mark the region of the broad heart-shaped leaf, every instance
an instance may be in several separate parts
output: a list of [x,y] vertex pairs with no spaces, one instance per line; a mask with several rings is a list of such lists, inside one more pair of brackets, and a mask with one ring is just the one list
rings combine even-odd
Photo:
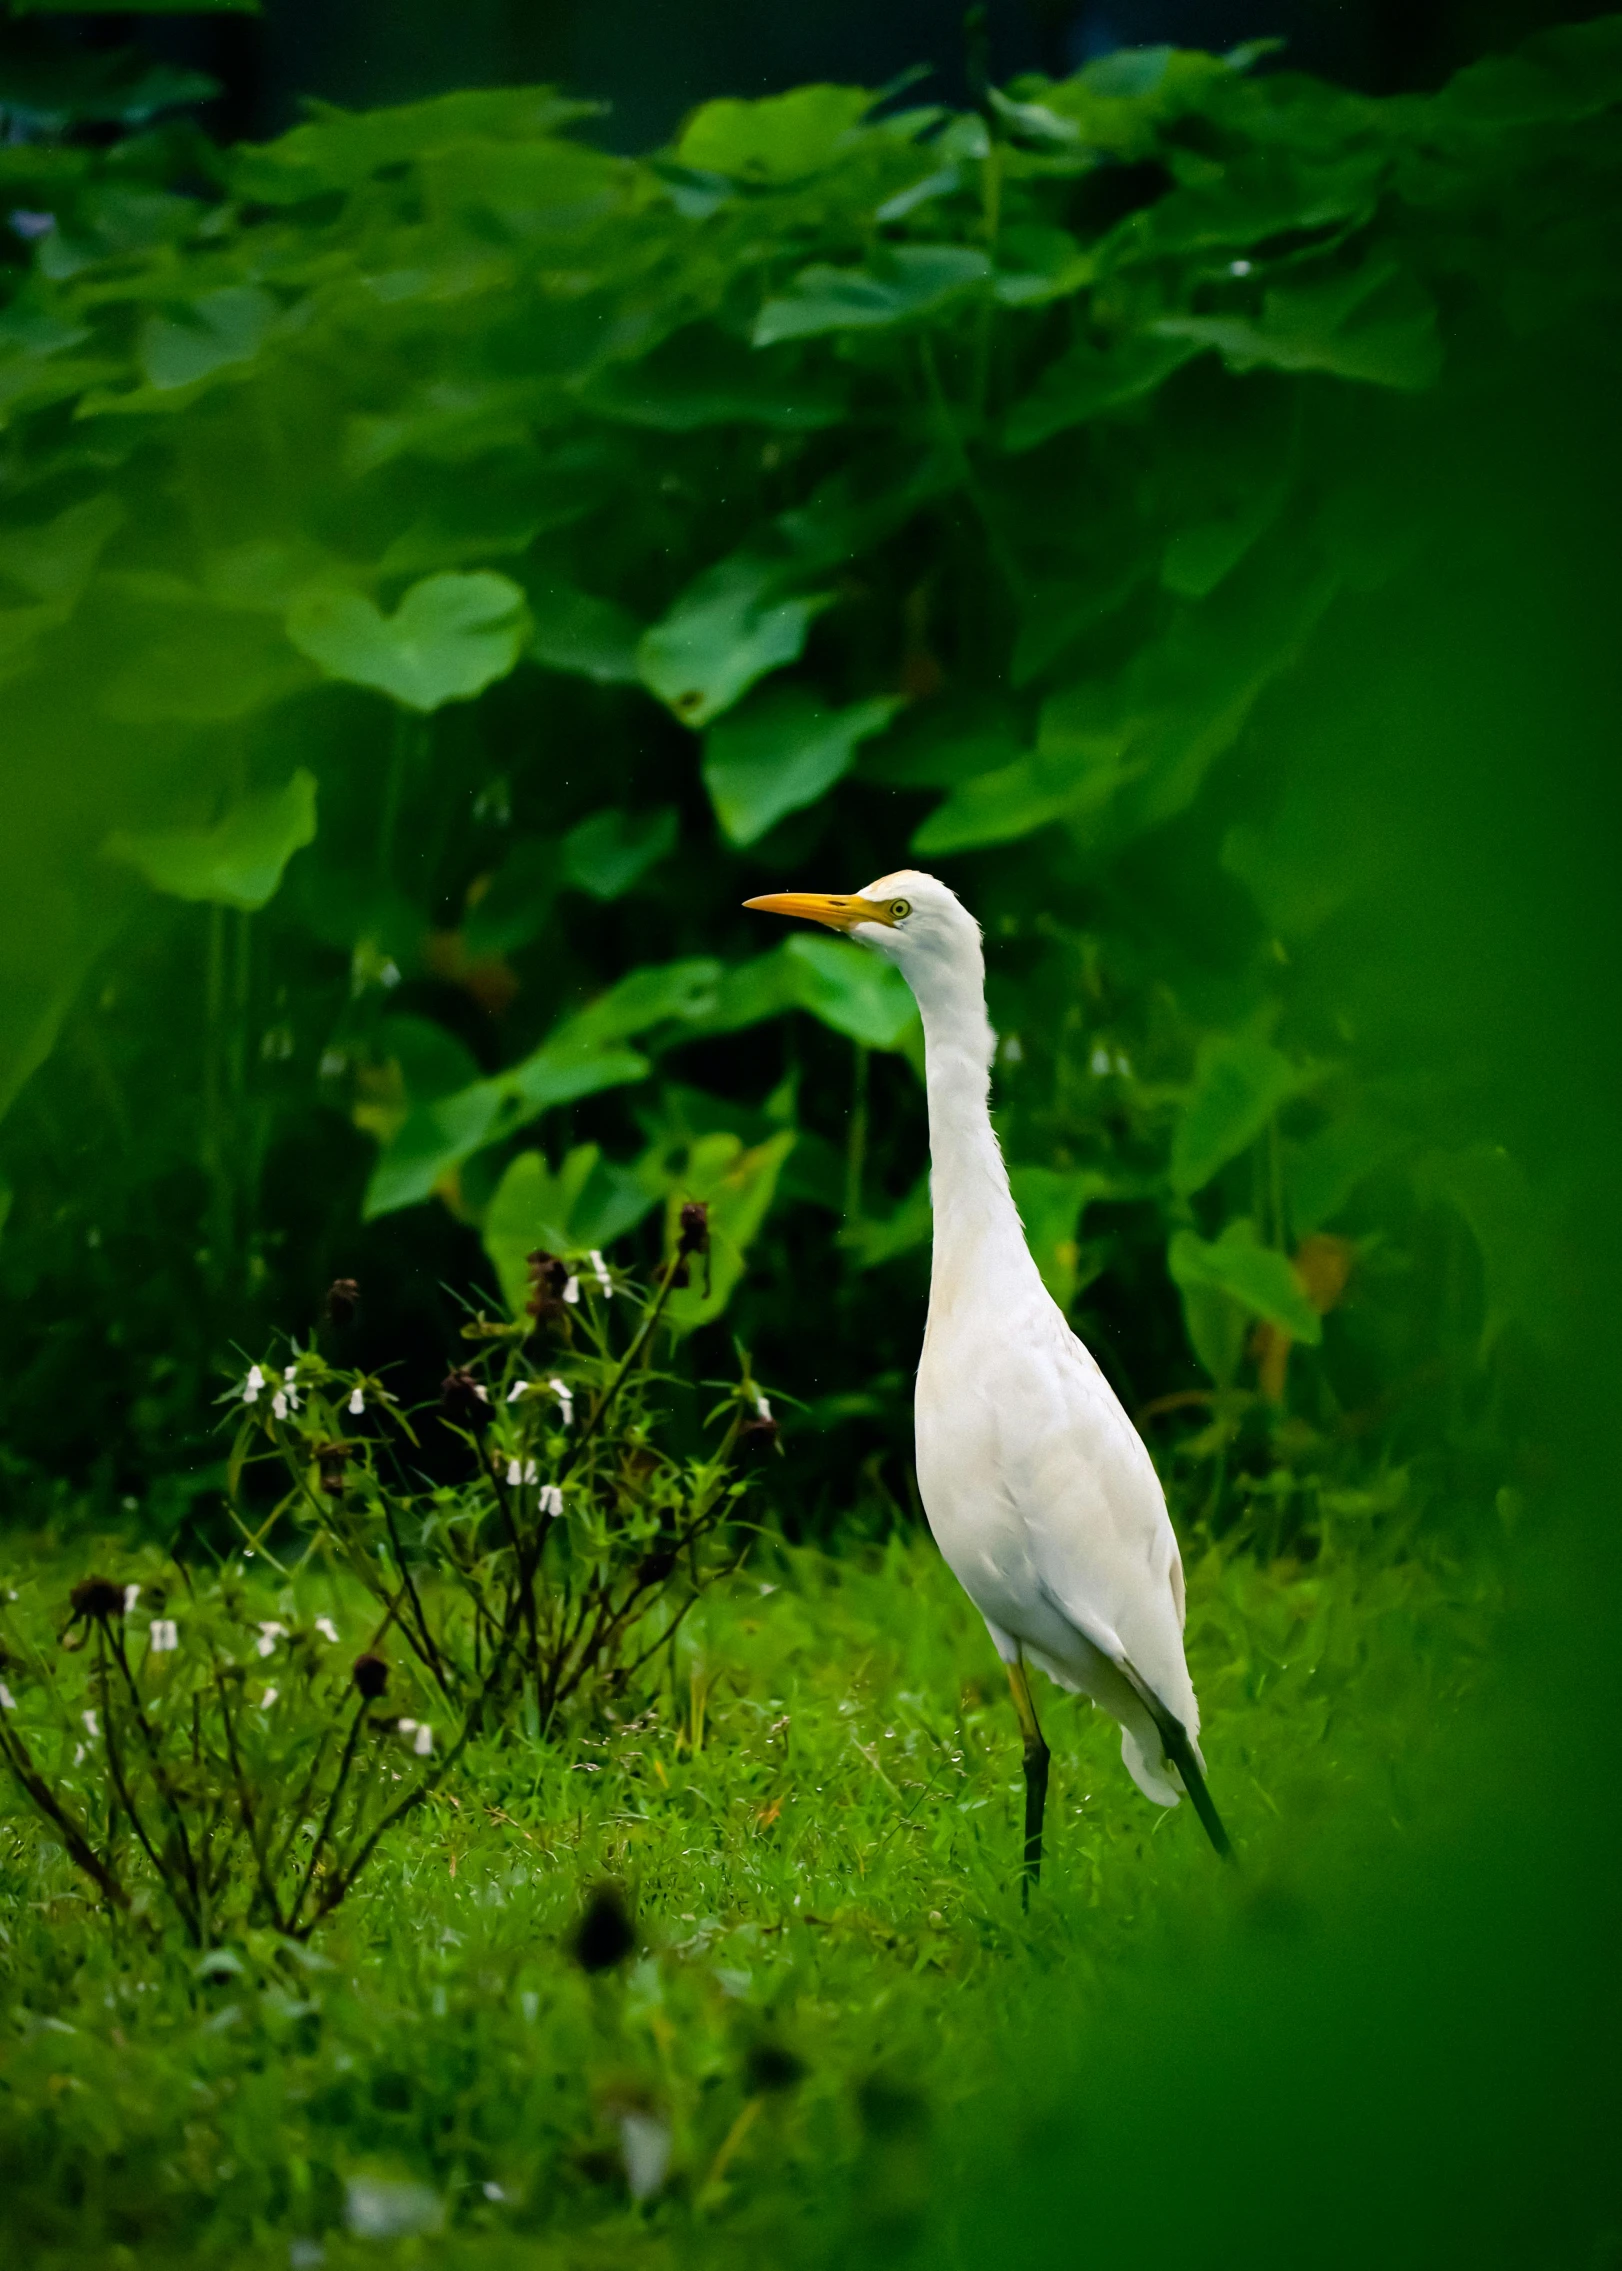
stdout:
[[289,610],[286,629],[293,644],[332,677],[375,688],[408,707],[428,714],[450,701],[470,698],[512,670],[522,648],[526,628],[524,594],[509,578],[487,571],[430,575],[410,587],[392,616],[384,616],[372,601],[357,592],[315,588],[300,595]]
[[741,552],[705,571],[681,594],[663,620],[645,633],[636,653],[641,680],[689,726],[701,727],[732,705],[763,676],[800,656],[812,621],[837,595],[830,593],[783,597],[784,565]]
[[630,612],[615,602],[565,584],[554,583],[533,593],[531,649],[537,660],[552,669],[585,676],[602,685],[637,682],[637,649],[642,627]]
[[1387,1122],[1364,1110],[1355,1110],[1344,1118],[1333,1120],[1302,1144],[1286,1146],[1284,1172],[1290,1224],[1296,1238],[1307,1236],[1335,1218],[1362,1182],[1408,1149],[1408,1140]]
[[531,1290],[526,1257],[540,1247],[571,1260],[612,1244],[658,1204],[666,1189],[657,1151],[626,1167],[604,1159],[597,1144],[586,1144],[571,1150],[555,1174],[540,1151],[526,1149],[510,1162],[488,1206],[481,1229],[485,1250],[494,1266],[509,1315],[522,1317]]
[[933,1222],[930,1176],[926,1169],[910,1192],[887,1216],[848,1222],[839,1235],[839,1245],[851,1254],[855,1268],[862,1272],[886,1263],[931,1242]]
[[850,767],[860,743],[883,729],[905,698],[885,695],[830,711],[806,687],[790,686],[768,690],[711,728],[706,738],[703,779],[725,834],[736,845],[752,844],[786,814],[816,803]]
[[104,842],[103,855],[136,869],[154,889],[179,898],[257,912],[275,895],[290,857],[317,835],[317,786],[314,776],[300,767],[282,789],[247,798],[212,829],[145,833],[117,832]]
[[1199,1190],[1227,1163],[1259,1135],[1280,1105],[1300,1090],[1309,1076],[1265,1040],[1251,1033],[1206,1036],[1197,1052],[1194,1079],[1174,1129],[1171,1156],[1172,1189],[1185,1196]]
[[591,378],[581,394],[591,410],[623,422],[666,432],[686,432],[720,424],[754,424],[791,432],[836,425],[848,410],[848,386],[837,372],[800,370],[796,356],[764,353],[732,340],[710,324],[685,327],[643,359],[631,364],[611,364]]
[[1412,391],[1433,385],[1442,367],[1435,305],[1416,281],[1393,261],[1375,257],[1351,274],[1311,284],[1272,287],[1265,293],[1262,316],[1185,316],[1160,318],[1153,329],[1162,338],[1217,348],[1234,369],[1245,371],[1262,364],[1290,371],[1320,370],[1343,378]]
[[550,1039],[553,1046],[600,1047],[671,1023],[698,1024],[714,1012],[723,965],[708,958],[695,958],[662,965],[649,965],[634,971],[561,1024]]
[[648,812],[634,813],[612,806],[579,823],[562,839],[562,879],[603,901],[616,900],[675,848],[679,831],[675,808],[665,805]]
[[768,301],[758,315],[752,336],[755,346],[842,331],[883,328],[932,314],[958,295],[984,285],[992,274],[988,256],[978,248],[948,245],[903,245],[875,254],[871,265],[846,269],[815,263],[800,271],[786,294]]
[[1129,776],[1117,743],[1107,739],[1095,750],[1060,754],[1038,751],[1019,757],[1012,763],[963,782],[922,822],[912,838],[912,849],[925,856],[1016,840],[1061,819],[1078,818],[1102,805]]
[[13,525],[0,533],[0,576],[16,584],[36,600],[52,606],[72,607],[81,595],[104,546],[125,520],[124,508],[113,494],[104,490],[41,523]]
[[1215,1242],[1207,1242],[1187,1228],[1175,1232],[1168,1250],[1168,1268],[1178,1286],[1224,1295],[1252,1316],[1264,1319],[1304,1344],[1319,1345],[1323,1326],[1286,1255],[1259,1242],[1253,1223],[1242,1218],[1229,1223]]
[[704,104],[691,116],[676,146],[675,157],[681,166],[751,182],[778,183],[802,179],[825,168],[839,155],[842,145],[876,99],[866,89],[813,83],[760,101],[721,99]]
[[703,1261],[692,1264],[690,1287],[672,1294],[666,1313],[677,1330],[686,1332],[720,1315],[744,1272],[747,1250],[760,1229],[773,1198],[782,1168],[798,1137],[790,1128],[749,1149],[738,1135],[724,1132],[703,1136],[692,1145],[682,1170],[672,1177],[666,1243],[673,1247],[681,1206],[691,1200],[704,1201],[709,1211],[708,1291]]
[[786,940],[781,951],[796,976],[798,1003],[825,1024],[869,1048],[903,1050],[920,1017],[908,985],[893,966],[868,949],[837,938],[803,932]]

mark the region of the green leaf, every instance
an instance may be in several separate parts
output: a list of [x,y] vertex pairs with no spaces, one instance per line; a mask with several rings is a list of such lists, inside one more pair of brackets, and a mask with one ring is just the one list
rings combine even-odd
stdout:
[[530,594],[533,625],[530,646],[536,659],[551,669],[585,676],[600,684],[633,684],[638,678],[637,649],[642,627],[634,616],[618,603],[567,585],[552,584]]
[[930,1179],[927,1169],[905,1198],[886,1217],[871,1217],[848,1223],[839,1234],[839,1245],[851,1254],[853,1265],[860,1273],[879,1266],[930,1243],[933,1225]]
[[1414,1181],[1422,1200],[1445,1199],[1464,1219],[1481,1253],[1486,1309],[1479,1352],[1484,1360],[1505,1325],[1513,1320],[1541,1338],[1546,1332],[1561,1265],[1555,1256],[1530,1183],[1520,1162],[1499,1144],[1479,1142],[1451,1152],[1433,1152],[1419,1164]]
[[758,101],[724,99],[707,102],[687,121],[673,154],[681,166],[749,182],[777,184],[804,179],[834,163],[875,98],[864,89],[816,83]]
[[1045,370],[1033,389],[1014,406],[1004,426],[1003,441],[1008,452],[1023,452],[1068,428],[1142,398],[1201,350],[1203,340],[1169,333],[1162,326],[1159,332],[1133,332],[1106,349],[1081,338]]
[[666,616],[644,634],[637,651],[638,668],[644,683],[689,726],[702,727],[733,704],[764,675],[800,657],[811,623],[837,596],[831,592],[799,597],[781,596],[785,568],[745,553],[728,558],[705,572],[682,593]]
[[102,845],[104,855],[136,869],[154,889],[179,898],[257,912],[275,895],[292,854],[315,839],[317,786],[314,776],[300,767],[283,789],[249,797],[212,829],[147,833],[115,832]]
[[775,1193],[782,1166],[798,1139],[791,1128],[750,1149],[736,1134],[722,1132],[702,1137],[691,1146],[683,1170],[671,1180],[669,1240],[672,1245],[680,1207],[690,1200],[704,1201],[709,1208],[709,1289],[706,1293],[703,1262],[693,1264],[691,1286],[671,1295],[667,1313],[678,1331],[686,1332],[714,1319],[724,1310],[746,1267],[746,1252],[761,1228]]
[[551,1046],[598,1047],[671,1023],[694,1024],[704,1021],[715,1009],[723,965],[705,957],[638,968],[556,1028]]
[[494,1266],[509,1315],[523,1316],[530,1292],[526,1256],[540,1247],[569,1260],[608,1246],[642,1220],[664,1196],[664,1179],[652,1154],[629,1168],[604,1159],[597,1144],[573,1148],[555,1175],[541,1152],[527,1149],[510,1162],[486,1210],[482,1226],[484,1248]]
[[1031,1165],[1010,1166],[1010,1185],[1032,1255],[1045,1286],[1062,1310],[1068,1311],[1078,1289],[1080,1224],[1085,1206],[1099,1198],[1109,1196],[1115,1189],[1114,1179],[1093,1169],[1060,1170]]
[[1278,1050],[1255,1034],[1208,1035],[1199,1045],[1193,1083],[1181,1109],[1173,1134],[1170,1171],[1173,1189],[1182,1196],[1196,1192],[1261,1133],[1278,1107],[1301,1090],[1307,1076]]
[[713,1008],[700,1023],[698,1030],[707,1035],[740,1030],[799,1007],[804,967],[787,955],[786,941],[771,952],[725,971]]
[[991,272],[988,256],[978,248],[946,245],[904,245],[875,252],[869,265],[845,269],[814,263],[795,276],[788,293],[764,303],[752,336],[756,346],[841,331],[877,329],[935,314],[951,300],[986,283]]
[[1243,1218],[1228,1223],[1217,1240],[1209,1243],[1187,1228],[1177,1231],[1169,1244],[1168,1267],[1179,1287],[1205,1290],[1226,1296],[1250,1315],[1267,1321],[1304,1344],[1317,1346],[1322,1340],[1322,1323],[1284,1254],[1259,1242],[1253,1223]]
[[380,690],[408,707],[428,714],[450,701],[469,699],[512,670],[523,647],[525,598],[518,586],[496,572],[435,574],[409,587],[393,616],[385,617],[371,600],[356,592],[315,588],[299,596],[289,611],[286,628],[293,644],[332,677]]
[[1184,316],[1160,318],[1154,329],[1162,338],[1217,348],[1232,367],[1241,371],[1264,365],[1291,371],[1319,370],[1344,378],[1410,391],[1431,387],[1441,371],[1441,352],[1434,301],[1396,261],[1375,257],[1353,273],[1310,284],[1272,286],[1265,292],[1261,317]]
[[564,838],[561,847],[561,869],[563,880],[606,902],[622,897],[646,872],[674,850],[679,830],[675,808],[663,806],[638,814],[612,806],[577,824]]
[[688,432],[716,425],[744,423],[790,432],[815,430],[838,423],[848,409],[848,391],[837,372],[801,370],[793,359],[741,346],[712,326],[688,326],[637,363],[611,365],[594,375],[582,393],[590,409],[629,424],[667,432]]
[[314,117],[268,145],[244,145],[231,153],[231,185],[236,196],[256,204],[291,205],[355,186],[383,168],[412,166],[439,151],[472,142],[528,139],[554,133],[560,126],[598,114],[601,105],[560,97],[550,87],[530,87],[462,90],[428,101],[351,114],[329,103],[311,103]]
[[1307,1236],[1335,1218],[1362,1182],[1405,1151],[1408,1140],[1389,1124],[1363,1111],[1355,1110],[1345,1118],[1332,1121],[1304,1143],[1285,1147],[1285,1184],[1289,1221],[1296,1237]]
[[505,953],[530,942],[546,926],[562,876],[563,850],[555,838],[524,837],[514,841],[504,861],[469,908],[462,929],[469,954],[477,956]]
[[229,366],[253,361],[281,313],[278,302],[269,293],[254,285],[224,286],[172,307],[167,313],[149,315],[139,334],[138,351],[141,368],[149,386],[162,391],[189,386]]
[[46,522],[11,526],[0,533],[0,574],[49,607],[67,610],[77,604],[107,542],[125,521],[124,507],[112,493],[105,491],[67,508]]
[[860,742],[880,732],[903,703],[903,696],[881,696],[833,710],[825,708],[807,688],[792,686],[769,690],[710,729],[705,742],[703,779],[725,835],[739,846],[753,843],[787,814],[815,803],[850,769]]
[[1109,740],[1079,763],[1073,752],[1034,752],[994,771],[962,782],[925,820],[914,833],[910,847],[921,855],[935,855],[1015,840],[1062,819],[1079,817],[1103,804],[1126,777],[1117,747]]
[[919,1018],[916,1002],[900,972],[876,954],[852,942],[808,933],[791,936],[780,951],[795,973],[798,1004],[826,1025],[868,1047],[884,1050],[903,1050]]
[[999,236],[994,294],[1000,306],[1038,306],[1072,294],[1093,280],[1097,269],[1093,254],[1065,229],[1039,224],[1016,224],[1003,229]]

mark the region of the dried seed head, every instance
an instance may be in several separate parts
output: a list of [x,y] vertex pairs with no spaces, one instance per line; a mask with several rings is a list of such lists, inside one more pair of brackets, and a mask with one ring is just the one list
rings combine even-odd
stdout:
[[370,1701],[380,1698],[386,1690],[390,1670],[383,1659],[373,1654],[363,1654],[355,1660],[352,1675],[355,1687],[363,1699]]
[[751,2095],[763,2095],[788,2091],[804,2077],[806,2069],[802,2060],[783,2046],[761,2041],[751,2046],[745,2060],[746,2087]]
[[771,1416],[762,1417],[757,1414],[744,1422],[739,1432],[740,1445],[747,1455],[762,1456],[778,1446],[781,1433],[779,1423]]
[[91,1575],[74,1587],[70,1597],[75,1619],[100,1620],[123,1615],[125,1606],[125,1587],[105,1578]]
[[707,1255],[710,1243],[707,1205],[705,1202],[693,1201],[683,1205],[679,1216],[678,1256]]
[[621,1889],[609,1882],[594,1887],[574,1937],[573,1954],[583,1970],[595,1974],[613,1969],[631,1953],[637,1942]]
[[673,1550],[666,1548],[654,1550],[644,1557],[637,1569],[635,1581],[639,1587],[647,1587],[661,1582],[668,1577],[676,1566],[676,1555]]
[[526,1265],[530,1280],[530,1294],[526,1311],[538,1324],[545,1323],[555,1327],[568,1322],[565,1301],[571,1275],[564,1261],[544,1250],[536,1250],[527,1257]]
[[488,1424],[491,1415],[485,1391],[471,1369],[458,1367],[449,1372],[441,1384],[439,1393],[442,1410],[446,1418],[462,1426],[481,1429]]
[[333,1442],[321,1446],[317,1453],[320,1484],[324,1494],[342,1498],[347,1488],[347,1465],[353,1454],[352,1446],[343,1442]]
[[357,1281],[351,1278],[337,1278],[330,1286],[325,1298],[326,1314],[331,1323],[338,1328],[346,1328],[354,1324],[360,1301],[360,1289]]

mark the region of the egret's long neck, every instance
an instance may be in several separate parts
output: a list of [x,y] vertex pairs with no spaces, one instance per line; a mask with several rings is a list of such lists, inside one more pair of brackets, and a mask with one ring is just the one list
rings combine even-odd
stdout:
[[989,1114],[989,1074],[994,1042],[985,1007],[983,962],[977,943],[941,969],[920,973],[913,983],[924,1025],[934,1221],[930,1313],[932,1326],[968,1299],[983,1305],[1005,1292],[1040,1283],[1011,1197],[1007,1170]]

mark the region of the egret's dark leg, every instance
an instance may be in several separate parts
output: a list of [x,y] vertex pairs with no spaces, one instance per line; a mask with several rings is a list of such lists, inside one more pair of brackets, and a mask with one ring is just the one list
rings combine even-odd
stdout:
[[1031,1885],[1039,1881],[1043,1846],[1043,1824],[1050,1755],[1037,1719],[1026,1668],[1022,1660],[1007,1666],[1010,1687],[1023,1738],[1026,1797],[1023,1872],[1022,1877],[1022,1908],[1028,1908]]

